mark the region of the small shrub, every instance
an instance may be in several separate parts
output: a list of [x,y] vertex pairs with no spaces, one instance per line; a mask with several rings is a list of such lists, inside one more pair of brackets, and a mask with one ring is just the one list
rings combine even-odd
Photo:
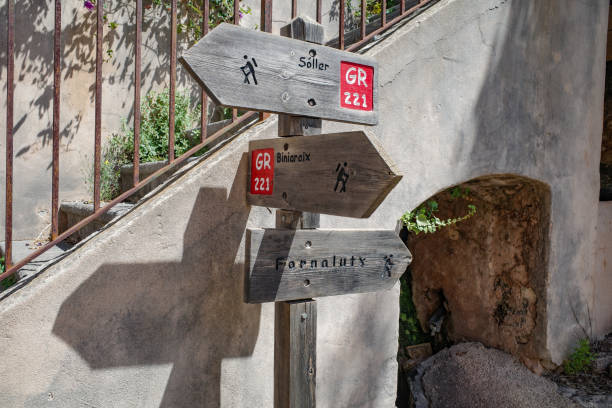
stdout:
[[[17,278],[16,274],[14,274],[0,281],[0,284],[1,290],[5,290],[13,285],[17,282]],[[0,275],[4,273],[6,269],[5,263],[5,259],[4,257],[0,257]]]
[[[382,0],[367,0],[365,8],[366,12],[366,16],[369,20],[373,16],[380,16],[382,9]],[[358,0],[354,5],[352,1],[353,0],[349,0],[345,3],[350,13],[351,12],[357,17],[361,17],[361,4]],[[386,5],[387,13],[393,7],[399,4],[399,0],[388,0]]]
[[563,364],[564,372],[569,375],[577,374],[586,370],[589,368],[594,359],[594,355],[591,350],[589,340],[586,338],[579,340],[578,345],[574,350],[567,360],[565,360]]
[[[142,103],[141,110],[140,140],[139,151],[141,163],[166,160],[168,156],[169,112],[169,90],[165,89],[159,92],[149,92]],[[117,196],[120,191],[120,169],[123,165],[132,163],[134,156],[133,138],[134,134],[133,128],[129,126],[127,120],[123,120],[121,132],[112,135],[104,145],[101,154],[101,200],[108,201]],[[181,155],[200,143],[199,134],[190,134],[189,130],[195,127],[200,117],[200,106],[192,106],[190,97],[187,91],[176,93],[175,102],[175,158]],[[93,190],[94,170],[92,165],[85,177],[91,193]],[[199,154],[203,153],[207,149],[203,149]]]

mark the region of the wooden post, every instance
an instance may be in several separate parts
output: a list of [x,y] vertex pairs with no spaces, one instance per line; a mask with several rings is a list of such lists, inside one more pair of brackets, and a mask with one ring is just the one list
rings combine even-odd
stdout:
[[[310,299],[275,303],[275,381],[275,408],[314,408],[316,404],[315,394],[316,388],[316,302]],[[303,117],[279,114],[278,133],[279,137],[301,136],[321,134],[322,120],[318,118]],[[322,45],[324,38],[323,26],[307,18],[299,17],[281,29],[281,35]],[[295,211],[276,210],[276,228],[287,228],[291,229],[319,227],[319,214],[303,213]]]
[[310,408],[316,406],[315,394],[316,386],[316,340],[317,310],[315,301],[311,299],[286,302],[275,302],[275,408]]

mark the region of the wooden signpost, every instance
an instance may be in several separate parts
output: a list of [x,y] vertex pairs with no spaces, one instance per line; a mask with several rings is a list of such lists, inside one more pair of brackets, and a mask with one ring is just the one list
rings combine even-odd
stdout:
[[411,255],[394,231],[364,230],[319,230],[319,213],[362,218],[370,216],[401,178],[391,161],[373,136],[362,131],[321,134],[321,119],[373,125],[378,121],[377,64],[373,59],[323,46],[323,26],[306,18],[298,17],[281,30],[284,38],[222,23],[182,56],[181,61],[218,104],[238,108],[279,113],[278,139],[251,141],[249,147],[249,190],[246,197],[249,204],[277,208],[276,229],[248,229],[246,243],[245,301],[250,303],[275,302],[274,401],[275,408],[314,408],[316,404],[316,324],[317,311],[315,297],[384,290],[393,287],[411,261]]
[[194,46],[182,55],[181,62],[217,104],[245,109],[314,117],[338,121],[375,125],[378,119],[377,79],[378,67],[375,59],[313,43],[323,32],[323,27],[310,25],[308,33],[293,33],[303,37],[303,41],[248,29],[226,23],[222,23],[208,34]]
[[250,172],[247,198],[248,204],[255,205],[360,218],[368,218],[403,176],[398,175],[395,166],[373,136],[361,131],[348,132],[304,137],[295,137],[252,141],[249,145]]
[[245,301],[251,303],[270,302],[385,290],[392,288],[405,271],[411,260],[410,253],[402,241],[393,230],[335,230],[307,229],[295,230],[273,229],[248,229],[247,234],[247,262],[248,268],[245,285]]

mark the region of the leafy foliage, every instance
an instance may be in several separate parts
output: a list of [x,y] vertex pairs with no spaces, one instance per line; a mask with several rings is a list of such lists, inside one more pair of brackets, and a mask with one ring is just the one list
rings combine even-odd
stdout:
[[[17,278],[16,274],[14,274],[0,281],[0,286],[2,290],[4,290],[15,284],[17,282]],[[4,273],[6,269],[5,263],[5,259],[4,257],[0,257],[0,275]]]
[[400,279],[401,290],[400,288],[400,318],[399,325],[400,329],[399,334],[399,343],[401,347],[418,344],[431,341],[431,337],[427,333],[423,332],[418,321],[416,309],[412,299],[411,274],[410,267]]
[[589,340],[586,338],[579,340],[579,341],[577,346],[567,360],[564,361],[563,367],[565,373],[571,375],[579,373],[584,371],[589,368],[594,359],[594,355],[591,350]]
[[[204,1],[209,1],[209,26],[211,29],[223,22],[233,22],[234,12],[234,0],[179,0],[177,7],[177,33],[185,35],[190,42],[197,42],[202,36],[202,26]],[[150,4],[145,7],[152,12],[146,13],[145,18],[155,18],[162,14],[154,12],[159,9],[170,11],[171,5],[170,0],[151,0]],[[118,23],[112,20],[112,14],[118,10],[112,11],[109,4],[104,5],[105,10],[103,20],[110,30],[114,30],[118,27]],[[96,0],[85,0],[83,6],[91,12],[95,12]],[[245,14],[251,14],[251,10],[249,6],[239,6],[239,16],[240,20]],[[113,50],[108,48],[107,54],[110,59],[113,55]]]
[[[190,41],[194,42],[200,39],[202,35],[203,2],[208,0],[182,0],[178,6],[177,15],[178,19],[177,30],[179,34],[184,33]],[[211,29],[223,22],[233,22],[234,0],[209,0],[209,26]],[[152,5],[170,10],[170,2],[167,0],[153,0]],[[239,6],[239,17],[240,19],[246,14],[250,14],[252,10],[248,7]]]
[[[165,89],[160,92],[150,92],[146,97],[141,107],[141,130],[140,157],[143,162],[157,161],[166,159],[168,155],[169,111],[169,90]],[[200,106],[192,107],[189,93],[185,91],[178,91],[175,97],[175,119],[174,130],[176,135],[175,146],[175,157],[181,155],[198,143],[200,139],[196,136],[191,136],[185,133],[196,125],[200,117]],[[124,136],[133,141],[133,129],[127,127],[124,121],[123,128]],[[132,152],[130,160],[134,157]]]
[[[366,18],[371,18],[369,17],[380,15],[382,8],[382,0],[366,0],[366,8],[365,6],[366,14]],[[356,1],[357,5],[353,5],[352,0],[348,0],[346,3],[349,11],[353,13],[357,17],[361,17],[361,2],[358,0]],[[400,0],[387,0],[387,10],[388,12],[391,8],[400,3]]]
[[[159,92],[150,92],[145,98],[141,106],[141,117],[139,155],[141,163],[166,160],[168,156],[169,110],[169,90],[165,89]],[[134,147],[133,142],[134,132],[124,119],[121,132],[110,137],[102,149],[101,172],[101,199],[106,202],[117,196],[120,190],[120,169],[123,165],[132,163],[134,156]],[[193,107],[188,92],[184,91],[176,93],[175,102],[175,157],[182,155],[200,142],[199,133],[195,135],[188,131],[197,125],[200,115],[200,106]],[[86,181],[93,192],[93,166],[86,177]]]
[[[468,219],[474,215],[478,209],[472,204],[467,204],[467,214],[463,216],[455,218],[448,218],[444,220],[437,217],[436,214],[439,210],[437,201],[429,200],[412,211],[407,212],[402,215],[401,220],[408,230],[418,234],[421,232],[427,233],[431,233],[435,232],[441,228],[450,226],[457,223]],[[466,198],[469,194],[469,189],[463,189],[460,187],[456,187],[450,190],[450,194],[453,199],[460,198]]]

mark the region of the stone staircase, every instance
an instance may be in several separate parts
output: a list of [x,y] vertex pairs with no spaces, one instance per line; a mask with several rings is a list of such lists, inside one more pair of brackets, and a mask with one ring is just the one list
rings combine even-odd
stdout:
[[[200,157],[192,157],[165,172],[131,195],[123,202],[116,205],[108,211],[73,234],[65,240],[69,245],[73,245],[101,229],[107,224],[129,212],[143,198],[174,178],[175,175],[183,169],[191,167],[195,163],[204,159],[233,138],[239,135],[241,131],[255,122],[251,120],[235,129],[228,129],[225,134],[208,146],[208,151]],[[61,202],[59,213],[59,233],[63,232],[94,213],[93,203],[80,201]],[[120,194],[124,193],[133,187],[133,164],[122,166],[120,173]],[[139,167],[139,173],[141,181],[167,165],[167,161],[156,161],[158,162],[141,163]],[[224,120],[207,124],[207,134],[211,135],[231,124],[231,120]],[[187,132],[199,134],[200,130],[196,128]]]
[[[11,285],[7,284],[6,288],[0,287],[0,300],[4,299],[25,285],[47,267],[68,255],[79,243],[128,213],[147,197],[154,194],[186,171],[207,158],[255,123],[258,119],[254,118],[245,121],[238,126],[230,127],[219,137],[210,144],[206,153],[197,157],[192,157],[166,171],[132,194],[123,202],[117,204],[94,220],[77,231],[59,244],[49,249],[21,268],[17,273],[17,282]],[[59,212],[59,233],[61,234],[87,217],[93,214],[93,203],[86,201],[61,202]],[[13,261],[18,261],[26,257],[46,243],[46,241],[38,238],[31,240],[13,241]],[[120,195],[133,187],[133,165],[126,165],[121,168]],[[161,162],[141,163],[139,168],[140,180],[143,180],[167,165],[166,161]],[[211,135],[231,124],[231,120],[224,120],[211,123],[207,126],[207,134]],[[0,242],[0,254],[4,253],[4,242]],[[200,130],[196,128],[188,132],[199,134]]]

